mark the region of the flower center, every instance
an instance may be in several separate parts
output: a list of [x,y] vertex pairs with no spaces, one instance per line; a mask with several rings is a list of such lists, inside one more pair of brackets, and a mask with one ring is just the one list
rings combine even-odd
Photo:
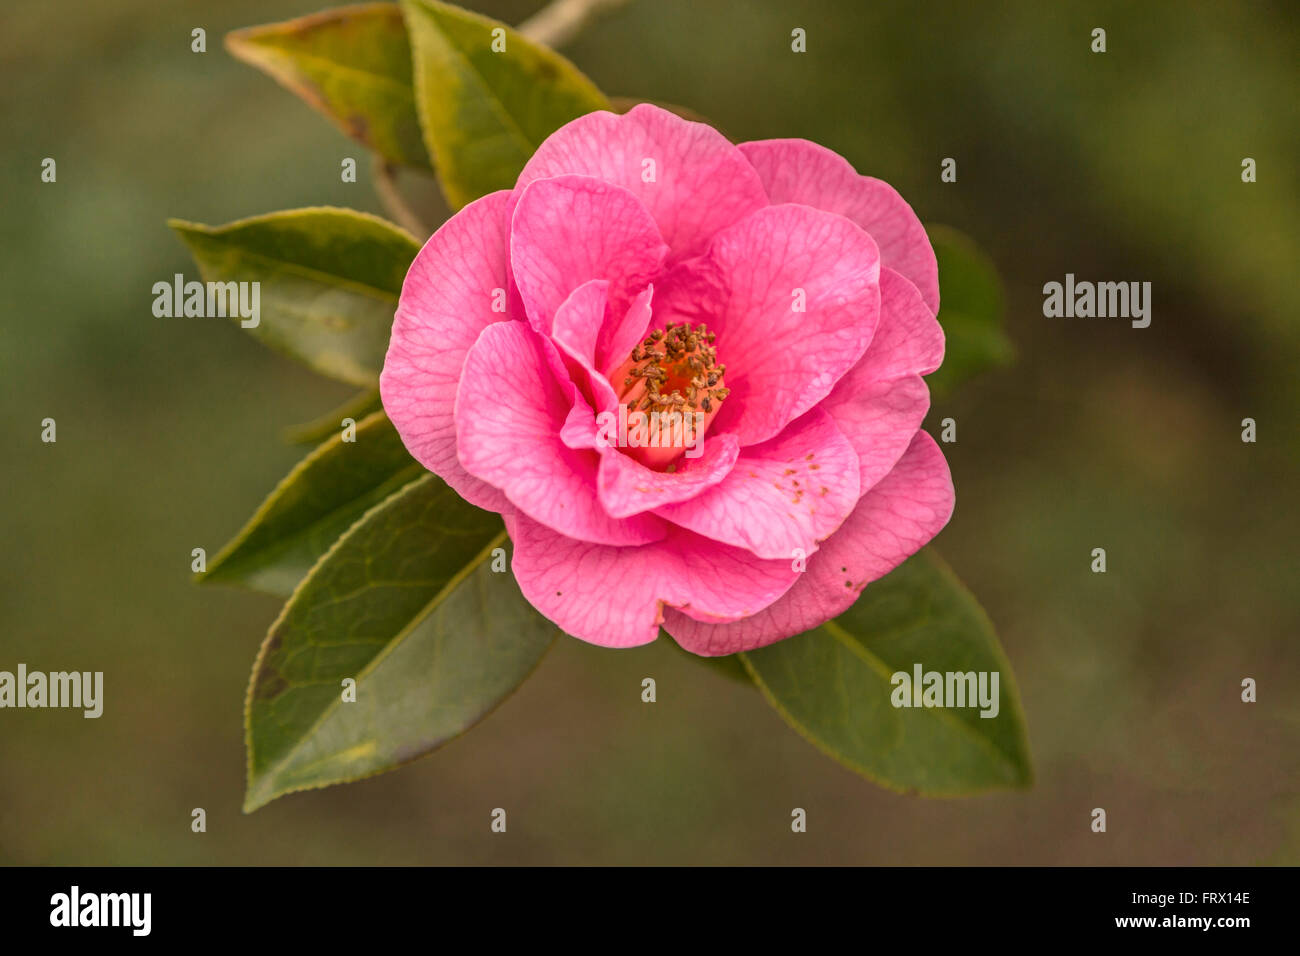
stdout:
[[649,467],[674,471],[676,458],[685,450],[687,457],[698,457],[704,433],[730,391],[724,384],[725,365],[719,364],[713,343],[716,337],[705,325],[682,322],[654,331],[633,349],[629,357],[611,377],[630,422],[636,412],[644,416],[633,424],[644,424],[649,442],[629,441],[630,453]]

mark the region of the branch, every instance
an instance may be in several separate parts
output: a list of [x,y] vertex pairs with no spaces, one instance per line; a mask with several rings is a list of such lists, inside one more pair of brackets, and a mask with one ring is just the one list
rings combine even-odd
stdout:
[[518,26],[518,30],[530,39],[553,48],[564,45],[573,40],[584,27],[596,17],[625,4],[629,0],[553,0],[550,4]]
[[422,242],[431,235],[432,230],[427,227],[406,203],[396,186],[394,179],[395,167],[383,160],[376,152],[374,156],[374,188],[382,204],[392,219]]

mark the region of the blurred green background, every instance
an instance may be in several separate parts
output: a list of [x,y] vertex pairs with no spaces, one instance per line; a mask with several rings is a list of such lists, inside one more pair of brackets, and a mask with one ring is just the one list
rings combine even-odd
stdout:
[[[212,223],[297,205],[336,204],[379,212],[364,161],[359,184],[340,183],[340,158],[363,154],[321,117],[220,47],[225,31],[315,11],[312,0],[226,0],[203,3],[53,1],[6,3],[0,21],[3,343],[0,360],[5,399],[0,568],[0,668],[104,670],[106,707],[99,721],[57,710],[0,712],[0,862],[33,864],[676,863],[1300,864],[1300,588],[1296,587],[1300,218],[1296,174],[1300,16],[1292,3],[740,3],[640,0],[592,26],[567,52],[606,92],[689,105],[738,139],[808,136],[897,186],[925,220],[963,228],[993,256],[1005,279],[1018,361],[936,402],[928,424],[955,417],[959,441],[945,447],[958,489],[957,513],[937,544],[996,622],[1023,692],[1038,780],[1032,792],[938,802],[889,794],[832,763],[790,731],[757,694],[663,644],[617,653],[561,638],[532,679],[483,724],[430,758],[359,784],[291,796],[244,817],[242,707],[253,656],[278,604],[260,595],[191,585],[190,549],[216,552],[300,455],[279,433],[351,394],[266,351],[227,320],[154,318],[151,284],[194,267],[163,221],[170,215]],[[1145,331],[1118,320],[1044,319],[1041,286],[1069,272],[1083,279],[1152,281],[1155,318]],[[473,5],[515,23],[540,5],[522,1]],[[508,809],[509,833],[489,833],[491,808]],[[1091,548],[1107,548],[1109,573],[1089,573]],[[1259,703],[1239,702],[1241,678],[1258,680]],[[657,678],[659,703],[640,703],[642,677]],[[1090,832],[1091,808],[1107,808],[1109,832]],[[1090,30],[1108,30],[1108,53],[1090,53]],[[794,806],[808,810],[808,833],[789,832]],[[58,444],[41,444],[40,421],[57,419]],[[957,158],[958,182],[940,182],[941,158]],[[1258,420],[1259,443],[1242,444],[1239,422]],[[189,51],[194,26],[208,30],[208,53]],[[58,160],[58,183],[39,182],[45,156]],[[1244,156],[1258,160],[1258,183],[1240,182]],[[193,807],[207,809],[208,833],[190,832]],[[807,30],[807,54],[790,53],[793,27]]]

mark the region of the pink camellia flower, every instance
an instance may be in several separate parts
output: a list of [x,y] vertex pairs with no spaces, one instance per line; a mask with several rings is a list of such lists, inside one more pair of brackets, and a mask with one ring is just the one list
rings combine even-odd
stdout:
[[943,359],[936,260],[924,229],[906,202],[885,182],[858,175],[839,155],[805,140],[769,140],[734,145],[711,128],[646,104],[621,115],[599,111],[574,120],[546,139],[512,189],[487,195],[459,211],[424,245],[405,279],[381,382],[383,404],[411,454],[471,503],[501,513],[514,546],[512,569],[527,600],[567,633],[601,646],[626,647],[653,642],[662,626],[686,649],[706,657],[753,649],[816,627],[847,609],[863,589],[927,543],[948,522],[955,497],[946,461],[920,425],[930,402],[924,379]]

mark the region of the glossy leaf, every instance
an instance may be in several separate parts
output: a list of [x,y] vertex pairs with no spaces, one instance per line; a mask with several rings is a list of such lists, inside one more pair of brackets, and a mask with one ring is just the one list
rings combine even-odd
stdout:
[[[436,0],[403,0],[402,4],[414,57],[416,102],[426,143],[448,203],[456,209],[489,192],[512,187],[525,163],[548,135],[574,118],[594,110],[610,108],[606,97],[564,57],[523,37],[505,24]],[[504,43],[504,50],[494,51],[493,42]]]
[[[838,618],[810,632],[743,655],[746,664],[766,698],[795,729],[839,763],[891,789],[940,796],[964,795],[995,789],[1028,787],[1032,776],[1022,710],[1009,664],[981,607],[938,556],[927,548],[884,578],[868,586],[853,607]],[[979,707],[894,707],[892,674],[904,672],[911,676],[918,662],[926,672],[998,672],[999,700],[997,716],[983,718]]]
[[427,168],[429,163],[415,107],[410,47],[400,9],[395,3],[372,3],[338,8],[287,21],[234,31],[226,36],[226,46],[233,55],[259,68],[333,121],[350,137],[394,163]]
[[386,353],[393,317],[405,274],[420,246],[413,237],[380,218],[344,209],[321,207],[278,212],[214,227],[172,219],[169,223],[187,245],[205,282],[259,282],[260,317],[250,332],[270,346],[301,361],[318,372],[352,384],[375,388]]
[[956,385],[985,370],[1010,363],[1014,357],[1014,349],[1004,330],[1005,303],[1001,285],[995,266],[970,238],[954,229],[942,226],[928,226],[927,230],[937,257],[940,286],[940,310],[938,318],[945,332],[946,344],[944,361],[939,369],[926,379],[932,391],[940,397]]
[[358,422],[382,408],[382,402],[378,390],[366,390],[354,396],[339,406],[313,420],[285,429],[285,439],[294,444],[315,444],[325,440],[340,430],[342,421],[348,417]]
[[336,434],[301,461],[267,498],[244,529],[215,558],[201,582],[238,584],[287,598],[325,552],[367,510],[424,473],[424,469],[408,455],[399,435],[381,411],[356,424],[354,441],[344,441],[344,432],[335,425]]
[[697,655],[683,648],[665,631],[661,630],[658,639],[676,649],[684,656],[694,663],[707,669],[722,677],[752,686],[753,681],[739,654],[710,657]]
[[[508,546],[499,516],[470,507],[435,476],[427,474],[376,506],[332,548],[299,587],[270,630],[255,665],[246,708],[249,773],[245,810],[250,812],[285,793],[354,780],[392,768],[427,753],[471,727],[496,706],[531,672],[557,631],[525,602],[508,570],[492,570],[492,550]],[[355,680],[355,703],[343,700],[346,679]]]

